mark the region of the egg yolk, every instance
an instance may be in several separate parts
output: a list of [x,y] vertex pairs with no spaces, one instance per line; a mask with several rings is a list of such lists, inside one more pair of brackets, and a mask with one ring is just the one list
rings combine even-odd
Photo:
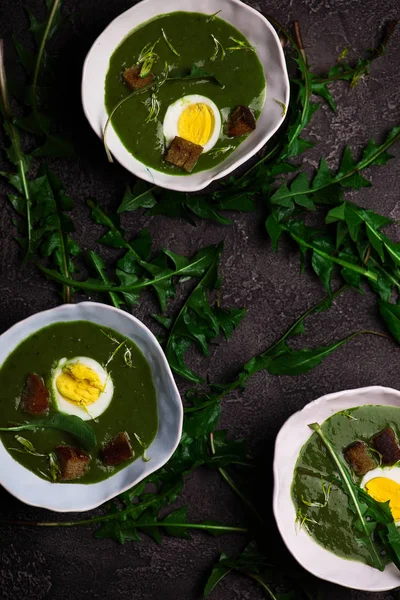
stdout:
[[382,477],[378,477],[373,479],[372,479],[365,485],[365,489],[372,498],[379,502],[385,502],[389,501],[389,505],[394,521],[400,521],[400,485],[396,482],[388,478]]
[[215,125],[215,120],[213,112],[209,106],[203,103],[195,103],[188,106],[183,110],[179,118],[178,125],[178,135],[183,138],[193,143],[203,146],[208,142],[213,133]]
[[72,402],[81,405],[87,406],[97,401],[104,387],[97,373],[87,366],[81,363],[74,363],[63,368],[63,372],[56,378],[56,385],[59,392],[63,397]]

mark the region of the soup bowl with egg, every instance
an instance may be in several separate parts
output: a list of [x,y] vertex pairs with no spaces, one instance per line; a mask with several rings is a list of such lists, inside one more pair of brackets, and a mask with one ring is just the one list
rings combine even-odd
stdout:
[[400,549],[400,408],[400,392],[389,388],[374,386],[340,392],[321,397],[290,417],[282,427],[276,439],[274,462],[274,487],[273,510],[279,530],[286,545],[298,562],[306,569],[318,577],[346,587],[372,592],[391,590],[400,585],[400,566],[395,549]]
[[190,192],[205,188],[209,183],[226,175],[256,153],[282,124],[289,100],[289,83],[283,52],[276,32],[264,16],[239,0],[189,0],[183,4],[178,0],[168,2],[168,14],[160,0],[144,0],[117,17],[97,39],[89,52],[84,65],[82,83],[82,100],[85,113],[93,129],[103,140],[109,159],[113,157],[131,172],[147,181],[165,188]]
[[126,490],[166,463],[178,445],[181,434],[183,413],[181,400],[170,369],[161,347],[149,329],[133,316],[121,310],[100,303],[84,302],[73,305],[65,305],[36,314],[13,326],[0,337],[0,385],[2,390],[0,428],[0,484],[23,502],[56,511],[82,511],[92,509]]

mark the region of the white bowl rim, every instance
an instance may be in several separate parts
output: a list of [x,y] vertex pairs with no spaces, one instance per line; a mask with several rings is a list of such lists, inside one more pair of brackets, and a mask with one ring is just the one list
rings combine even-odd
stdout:
[[[11,485],[3,482],[3,478],[0,469],[0,484],[6,491],[25,504],[61,513],[89,511],[98,507],[131,488],[146,477],[159,469],[166,464],[173,454],[178,446],[181,438],[183,421],[183,407],[180,395],[167,359],[157,339],[148,327],[132,314],[112,306],[99,302],[85,301],[72,304],[63,304],[31,315],[11,326],[0,335],[0,344],[4,336],[15,332],[25,327],[27,323],[35,321],[38,316],[62,313],[64,311],[75,312],[78,307],[106,310],[120,314],[132,321],[139,330],[146,333],[157,352],[169,377],[169,383],[173,389],[174,401],[179,411],[179,417],[175,436],[171,439],[172,443],[168,451],[160,461],[153,460],[145,463],[145,474],[121,488],[104,496],[100,502],[87,503],[79,508],[58,507],[48,502],[31,502],[28,497],[21,493],[17,494]],[[111,480],[112,476],[96,484],[64,483],[50,483],[33,474],[35,478],[46,486],[50,485],[53,489],[57,486],[61,492],[66,486],[70,487],[79,486],[86,488],[95,485],[100,485]],[[22,339],[18,344],[14,345],[6,355],[4,360],[6,360],[16,347],[36,331],[40,330],[52,323],[51,322],[34,330]],[[5,452],[11,457],[12,461],[23,468],[27,473],[32,474],[32,472],[16,461],[12,457],[5,449],[0,437],[0,451]],[[136,462],[139,458],[117,472],[120,473]],[[65,320],[61,319],[55,322],[62,322]],[[77,320],[91,320],[78,318]]]
[[[319,550],[319,562],[311,564],[308,562],[306,553],[301,554],[295,551],[291,544],[292,535],[288,536],[285,530],[285,519],[282,509],[282,498],[288,499],[288,492],[294,513],[294,506],[290,494],[294,468],[299,452],[312,433],[308,434],[307,438],[300,443],[294,442],[298,450],[294,461],[290,460],[285,463],[281,461],[283,439],[292,429],[299,417],[311,412],[309,421],[313,423],[316,419],[312,417],[313,409],[327,406],[325,420],[340,411],[364,405],[384,405],[400,407],[400,391],[393,388],[377,385],[344,390],[327,394],[307,404],[300,410],[291,415],[284,423],[279,431],[275,441],[273,468],[274,483],[273,500],[273,511],[278,529],[287,548],[299,564],[311,574],[324,580],[344,587],[357,590],[371,592],[382,592],[392,590],[400,586],[400,574],[396,567],[390,562],[382,572],[361,562],[349,560],[338,556],[317,543],[302,529],[299,534],[311,541],[314,547]],[[355,579],[351,581],[343,579],[343,575],[339,568],[333,571],[327,567],[324,574],[324,562],[330,563],[335,562],[338,568],[339,562],[343,564],[351,564]],[[373,401],[361,403],[355,399],[360,396],[367,396],[379,394],[396,397],[397,403],[393,400],[385,403]],[[282,470],[287,474],[291,474],[289,490],[284,482],[282,486]],[[346,400],[346,407],[330,408],[335,400]],[[349,401],[351,397],[355,398],[354,402]],[[292,440],[296,437],[293,431]]]
[[[194,192],[202,190],[213,182],[226,176],[246,162],[262,148],[281,126],[286,118],[286,114],[282,114],[281,118],[277,121],[275,126],[265,134],[263,138],[230,166],[223,168],[224,160],[215,167],[222,167],[214,175],[204,179],[202,183],[194,184],[190,183],[192,177],[209,173],[212,169],[207,169],[191,175],[169,175],[169,179],[161,184],[156,181],[158,173],[166,175],[153,169],[147,168],[138,173],[127,166],[124,161],[119,158],[111,151],[115,160],[131,173],[149,183],[170,190],[186,192]],[[113,19],[92,44],[86,56],[83,66],[81,88],[81,96],[84,114],[97,136],[102,140],[102,128],[98,128],[91,116],[91,113],[86,101],[85,79],[89,64],[101,40],[105,39],[110,31],[120,20],[133,13],[143,5],[160,1],[158,0],[142,0]],[[242,9],[247,11],[256,18],[260,19],[269,30],[276,43],[279,56],[280,68],[285,86],[285,93],[284,104],[288,107],[290,96],[290,85],[284,53],[278,35],[272,25],[262,13],[240,0],[226,0]],[[185,6],[181,9],[188,12],[188,4],[190,0],[186,0]],[[125,148],[117,135],[119,147]],[[142,20],[136,27],[146,22]],[[112,123],[108,127],[113,130]],[[162,11],[160,14],[169,14]],[[190,12],[200,12],[196,10]],[[104,95],[102,100],[104,104]],[[123,41],[124,37],[119,42]]]

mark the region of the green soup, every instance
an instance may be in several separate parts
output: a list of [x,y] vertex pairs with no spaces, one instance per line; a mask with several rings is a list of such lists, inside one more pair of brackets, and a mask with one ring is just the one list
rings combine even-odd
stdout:
[[[329,483],[338,477],[337,468],[318,435],[314,433],[304,445],[299,455],[295,468],[292,486],[292,498],[297,510],[299,523],[304,519],[303,523],[309,533],[319,544],[343,558],[369,563],[369,553],[368,546],[357,541],[361,535],[355,524],[357,519],[356,515],[349,507],[349,498],[338,485],[332,485],[326,506],[323,489],[324,485],[326,490]],[[322,429],[331,442],[336,451],[341,455],[346,447],[357,440],[363,441],[368,444],[372,437],[388,426],[392,427],[398,438],[400,433],[400,407],[368,405],[334,414],[322,424]],[[359,485],[362,479],[354,476],[355,482]],[[309,506],[317,502],[323,506]]]
[[[256,53],[252,51],[248,41],[236,28],[220,18],[198,13],[176,12],[160,16],[142,25],[130,33],[116,49],[110,59],[109,69],[105,82],[105,104],[109,114],[122,98],[128,96],[131,92],[121,79],[122,72],[136,63],[143,48],[159,40],[154,49],[158,57],[151,70],[157,77],[165,71],[165,62],[169,68],[169,78],[179,73],[189,73],[194,65],[213,75],[222,83],[224,88],[212,81],[201,79],[192,80],[166,81],[156,93],[160,109],[156,119],[148,122],[149,108],[146,102],[151,96],[151,91],[131,97],[118,108],[112,118],[112,124],[120,139],[129,152],[146,165],[154,169],[175,175],[185,175],[183,171],[164,161],[165,145],[163,130],[164,117],[168,107],[183,96],[197,94],[207,97],[217,105],[224,123],[233,108],[239,105],[248,106],[252,109],[255,117],[259,117],[265,98],[265,79],[263,69]],[[227,138],[222,129],[220,137],[211,151],[200,156],[192,172],[208,169],[223,161],[245,138]],[[171,49],[161,34],[164,30],[178,57]],[[216,49],[214,38],[222,45],[215,59],[212,59]],[[241,45],[237,42],[243,42],[248,48],[228,50]]]
[[[157,432],[158,422],[156,395],[150,368],[144,356],[131,340],[114,331],[86,321],[74,321],[57,323],[42,329],[23,341],[7,358],[0,369],[1,408],[0,413],[0,426],[7,427],[15,423],[34,422],[35,417],[23,412],[18,405],[28,373],[35,373],[41,376],[52,395],[50,414],[56,410],[52,381],[55,367],[62,358],[89,357],[104,366],[114,354],[106,369],[113,382],[114,390],[110,404],[96,420],[85,421],[94,429],[97,440],[97,447],[92,453],[88,472],[79,479],[79,483],[94,483],[105,479],[144,454],[144,448],[150,445]],[[23,437],[31,442],[37,452],[46,455],[54,450],[56,446],[63,443],[75,447],[80,446],[72,435],[57,430],[39,429],[18,432]],[[129,434],[135,457],[115,467],[105,466],[100,458],[101,446],[123,430]],[[14,459],[43,479],[48,473],[48,458],[34,456],[24,451],[12,432],[5,432],[0,435],[4,446]],[[128,367],[123,354],[126,349],[130,350],[133,367]],[[120,342],[126,343],[115,352]],[[136,440],[135,433],[140,439],[143,446]]]

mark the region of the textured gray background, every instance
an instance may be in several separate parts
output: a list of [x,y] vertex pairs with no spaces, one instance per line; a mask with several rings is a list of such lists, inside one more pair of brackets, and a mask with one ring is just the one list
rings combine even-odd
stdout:
[[[166,538],[160,548],[146,538],[141,543],[119,546],[110,541],[93,540],[88,529],[20,529],[3,526],[0,535],[0,599],[74,599],[198,600],[209,571],[221,551],[240,550],[244,540],[227,536],[215,539],[198,533],[189,541]],[[132,236],[144,226],[149,227],[156,248],[163,246],[188,255],[200,247],[224,239],[222,303],[248,309],[248,315],[230,343],[214,347],[210,360],[193,355],[192,365],[214,380],[228,380],[245,360],[268,346],[300,313],[323,296],[320,284],[310,273],[300,276],[297,251],[285,243],[278,256],[274,255],[263,229],[263,216],[259,213],[232,216],[235,224],[227,228],[201,221],[195,229],[184,221],[133,214],[124,216],[123,223]],[[248,438],[253,453],[260,456],[260,467],[248,485],[248,490],[270,524],[264,540],[273,560],[285,565],[288,573],[297,569],[276,533],[271,512],[271,468],[273,441],[281,425],[294,412],[322,394],[342,389],[377,384],[400,388],[399,350],[391,341],[363,336],[343,347],[308,375],[296,377],[274,377],[262,372],[251,379],[244,394],[234,394],[224,401],[221,426],[227,428],[232,436]],[[79,83],[82,61],[89,47],[109,21],[133,3],[126,0],[64,0],[65,30],[57,42],[62,68],[60,75],[60,113],[64,122],[72,126],[81,157],[76,162],[53,162],[75,204],[76,238],[84,248],[95,248],[100,229],[90,222],[84,200],[91,196],[113,208],[118,207],[128,176],[119,166],[107,164],[100,144],[82,117],[79,98]],[[352,90],[340,82],[331,90],[340,108],[335,115],[325,105],[314,118],[309,135],[319,146],[303,156],[305,165],[315,167],[322,150],[333,167],[346,142],[356,150],[372,136],[381,141],[386,131],[400,120],[399,62],[400,58],[400,30],[396,33],[388,54],[374,64],[371,77]],[[249,4],[266,11],[287,24],[299,18],[309,61],[316,72],[323,72],[346,46],[351,47],[350,60],[377,42],[379,29],[388,19],[399,17],[399,0],[276,0],[260,1]],[[0,205],[0,327],[1,331],[29,315],[57,304],[59,299],[51,284],[45,281],[32,266],[21,267],[10,221],[12,213],[3,194]],[[381,328],[373,295],[348,292],[329,312],[309,318],[307,344],[323,344],[362,328]],[[242,508],[215,472],[200,470],[188,477],[181,501],[190,505],[189,517],[196,522],[210,517],[234,524],[243,522]],[[368,174],[374,186],[355,195],[356,202],[399,220],[400,148],[392,150],[396,158],[384,168],[371,169]],[[28,27],[21,0],[0,0],[0,35],[8,40],[8,67],[13,70],[15,64],[10,45],[11,31],[20,34]],[[390,600],[395,593],[380,594],[356,593],[304,575],[310,590],[320,590],[322,600]],[[249,581],[231,575],[217,588],[212,597],[221,600],[261,600],[262,592]],[[0,489],[0,518],[46,519],[56,516],[24,505]],[[152,298],[146,298],[135,314],[153,327],[148,315],[155,309]],[[27,0],[23,3],[38,15],[42,13],[42,0]],[[392,236],[400,240],[398,228],[393,226]]]

